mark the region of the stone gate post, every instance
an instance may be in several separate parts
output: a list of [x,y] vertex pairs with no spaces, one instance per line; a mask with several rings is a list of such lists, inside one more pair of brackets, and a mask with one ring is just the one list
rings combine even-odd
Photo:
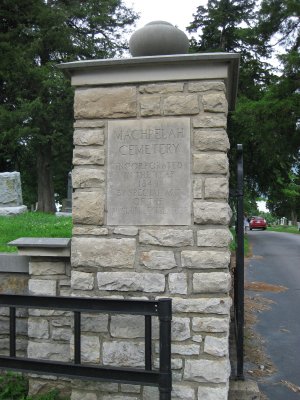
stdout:
[[[75,105],[73,172],[73,215],[74,225],[71,250],[71,289],[74,296],[156,299],[161,296],[173,298],[172,345],[173,399],[227,400],[230,369],[228,347],[231,281],[228,267],[230,258],[229,247],[231,236],[228,226],[232,214],[228,204],[228,162],[227,153],[229,145],[226,129],[228,110],[234,110],[237,82],[239,59],[237,54],[211,53],[141,57],[73,62],[61,65],[71,76],[71,82],[75,89]],[[142,366],[144,361],[143,324],[137,316],[108,316],[100,323],[90,324],[90,328],[81,339],[86,361],[115,366]],[[110,384],[104,387],[103,399],[158,399],[157,388]],[[80,397],[83,390],[96,400],[96,388],[73,388],[73,399]],[[158,352],[153,360],[156,367]]]

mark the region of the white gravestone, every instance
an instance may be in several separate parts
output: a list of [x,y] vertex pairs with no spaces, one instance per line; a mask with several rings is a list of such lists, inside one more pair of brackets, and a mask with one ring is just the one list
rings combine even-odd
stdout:
[[4,173],[0,173],[0,215],[13,215],[25,212],[27,211],[27,207],[22,204],[22,193],[20,176],[20,172],[6,172]]

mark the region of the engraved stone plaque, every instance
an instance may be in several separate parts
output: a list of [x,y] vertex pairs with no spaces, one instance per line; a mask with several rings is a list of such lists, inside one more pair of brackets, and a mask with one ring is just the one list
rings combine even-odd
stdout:
[[191,221],[191,178],[190,155],[190,118],[182,118],[165,118],[142,120],[122,120],[108,122],[108,172],[107,195],[107,225],[189,225]]

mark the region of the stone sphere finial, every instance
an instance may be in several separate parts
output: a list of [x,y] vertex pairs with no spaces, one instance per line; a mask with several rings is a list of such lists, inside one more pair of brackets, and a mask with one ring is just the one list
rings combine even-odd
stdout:
[[133,57],[144,56],[164,55],[181,54],[185,54],[188,52],[189,44],[189,40],[185,33],[168,22],[164,21],[154,21],[147,24],[142,28],[133,33],[129,41],[129,46],[130,52]]

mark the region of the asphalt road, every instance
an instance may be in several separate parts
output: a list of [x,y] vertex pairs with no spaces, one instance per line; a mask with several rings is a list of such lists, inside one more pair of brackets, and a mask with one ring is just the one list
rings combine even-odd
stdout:
[[248,233],[249,240],[252,246],[253,254],[246,269],[246,281],[261,281],[269,284],[285,286],[287,290],[280,292],[264,292],[259,294],[274,301],[270,310],[264,311],[258,315],[259,320],[254,329],[264,338],[266,353],[270,356],[278,371],[270,377],[263,378],[263,382],[259,382],[260,390],[271,400],[300,400],[300,391],[294,392],[290,383],[294,385],[294,391],[300,386],[300,235],[256,230]]

